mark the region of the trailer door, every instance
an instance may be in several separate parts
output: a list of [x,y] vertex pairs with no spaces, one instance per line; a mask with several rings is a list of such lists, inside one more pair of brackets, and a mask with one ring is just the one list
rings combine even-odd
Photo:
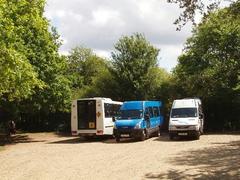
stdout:
[[96,129],[96,100],[79,100],[77,103],[77,107],[78,107],[77,111],[78,115],[78,129]]

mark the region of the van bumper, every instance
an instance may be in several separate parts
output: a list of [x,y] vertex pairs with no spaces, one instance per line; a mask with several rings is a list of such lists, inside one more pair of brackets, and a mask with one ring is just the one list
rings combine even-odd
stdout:
[[115,137],[121,137],[121,135],[129,135],[129,137],[141,137],[143,129],[114,129],[113,132]]
[[198,135],[199,131],[194,130],[190,130],[186,131],[180,130],[182,131],[169,131],[169,134],[173,136],[194,136]]

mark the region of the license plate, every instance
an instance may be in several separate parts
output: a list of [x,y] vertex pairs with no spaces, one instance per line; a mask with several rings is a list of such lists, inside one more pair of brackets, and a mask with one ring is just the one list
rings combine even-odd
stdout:
[[189,134],[185,133],[178,133],[178,135],[182,135],[185,136]]
[[129,134],[122,134],[121,137],[129,137]]

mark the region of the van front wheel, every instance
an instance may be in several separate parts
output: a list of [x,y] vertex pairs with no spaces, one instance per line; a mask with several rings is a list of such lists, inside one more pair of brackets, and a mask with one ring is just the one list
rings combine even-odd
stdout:
[[169,139],[172,140],[174,139],[174,135],[171,133],[169,133]]
[[120,137],[117,137],[115,138],[117,143],[120,142]]
[[141,137],[140,135],[140,140],[143,141],[147,138],[147,135],[145,130],[142,130]]
[[197,132],[196,133],[194,139],[197,140],[201,139],[200,138],[200,136],[201,132],[199,131]]

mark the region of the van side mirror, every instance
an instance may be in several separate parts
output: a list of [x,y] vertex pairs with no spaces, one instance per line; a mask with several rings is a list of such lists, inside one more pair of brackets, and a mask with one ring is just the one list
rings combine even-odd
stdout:
[[144,117],[145,120],[149,120],[150,118],[149,114],[145,114]]
[[114,117],[112,117],[112,121],[115,122],[116,120],[116,118]]

